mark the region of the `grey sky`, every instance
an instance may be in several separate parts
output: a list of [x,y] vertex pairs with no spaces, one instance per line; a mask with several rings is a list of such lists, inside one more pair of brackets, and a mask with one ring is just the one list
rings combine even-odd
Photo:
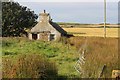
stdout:
[[[38,14],[44,10],[44,9],[51,14],[51,16],[53,19],[53,21],[58,22],[71,22],[86,23],[102,23],[104,20],[103,15],[104,17],[103,7],[104,9],[103,5],[104,6],[103,2],[18,2],[22,5],[26,6],[32,10],[35,11],[36,14]],[[118,23],[118,2],[107,2],[107,22],[110,23]]]
[[[103,2],[104,0],[15,0],[13,1],[26,2]],[[118,2],[120,0],[106,0],[108,2]]]

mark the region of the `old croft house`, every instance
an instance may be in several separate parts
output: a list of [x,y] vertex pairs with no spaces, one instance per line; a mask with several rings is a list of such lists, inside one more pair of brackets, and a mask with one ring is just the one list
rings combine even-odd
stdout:
[[39,22],[32,28],[28,34],[29,39],[32,40],[36,40],[51,41],[55,41],[60,39],[62,35],[63,36],[66,36],[67,34],[67,32],[62,29],[59,25],[53,22],[52,21],[52,20],[49,13],[46,13],[45,9],[43,13],[40,13],[39,18]]

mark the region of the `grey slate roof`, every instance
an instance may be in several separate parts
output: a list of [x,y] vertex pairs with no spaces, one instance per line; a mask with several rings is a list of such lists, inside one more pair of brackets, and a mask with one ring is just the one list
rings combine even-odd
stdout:
[[54,22],[50,22],[51,25],[58,31],[62,34],[67,35],[67,32],[61,28],[58,24]]

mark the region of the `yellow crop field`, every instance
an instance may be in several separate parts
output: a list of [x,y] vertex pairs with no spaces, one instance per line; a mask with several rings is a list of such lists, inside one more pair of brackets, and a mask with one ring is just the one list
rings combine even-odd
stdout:
[[[100,37],[104,37],[104,28],[62,28],[69,33],[73,34],[75,36],[91,36]],[[106,37],[118,37],[118,31],[120,28],[106,28]]]

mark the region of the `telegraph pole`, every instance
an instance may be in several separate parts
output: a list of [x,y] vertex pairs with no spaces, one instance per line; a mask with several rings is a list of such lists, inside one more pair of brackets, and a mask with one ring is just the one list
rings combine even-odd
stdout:
[[106,0],[104,0],[104,38],[106,38]]

